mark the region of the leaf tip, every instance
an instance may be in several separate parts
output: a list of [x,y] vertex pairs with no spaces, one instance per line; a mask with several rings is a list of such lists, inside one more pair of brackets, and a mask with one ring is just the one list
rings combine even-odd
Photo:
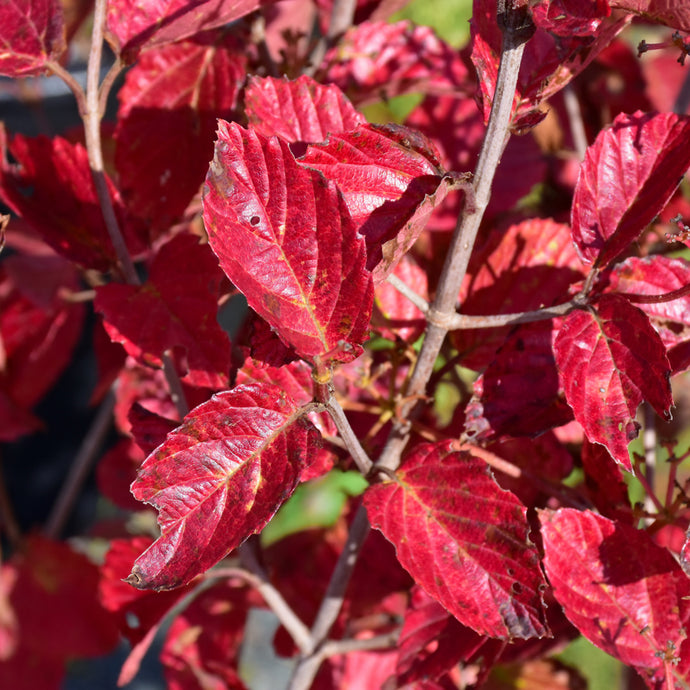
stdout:
[[122,581],[127,583],[138,589],[142,590],[150,588],[149,584],[147,583],[141,575],[139,570],[135,565],[128,577],[122,579]]

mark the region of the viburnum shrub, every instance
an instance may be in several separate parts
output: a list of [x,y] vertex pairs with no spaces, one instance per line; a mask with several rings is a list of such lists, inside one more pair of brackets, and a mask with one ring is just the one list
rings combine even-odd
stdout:
[[[68,364],[84,328],[90,328],[100,371],[93,398],[100,411],[44,530],[22,535],[3,489],[0,494],[5,561],[0,572],[0,687],[60,688],[66,660],[107,653],[123,635],[133,646],[119,680],[130,681],[163,622],[170,621],[160,658],[170,689],[243,688],[250,683],[239,671],[252,609],[270,609],[281,624],[273,640],[276,654],[294,658],[290,689],[366,688],[582,687],[582,672],[551,657],[580,635],[637,672],[648,688],[686,688],[690,682],[690,482],[682,428],[671,426],[672,386],[690,367],[689,195],[684,176],[690,166],[688,47],[690,9],[686,0],[474,0],[468,47],[457,51],[426,27],[393,18],[405,0],[166,0],[96,0],[85,90],[64,66],[70,39],[90,8],[67,15],[58,0],[8,0],[0,3],[0,73],[17,79],[52,72],[72,89],[85,127],[80,133],[34,138],[0,131],[0,199],[15,215],[2,217],[6,250],[0,268],[0,439],[9,443],[41,429],[33,410]],[[79,544],[108,544],[103,558],[61,540],[65,518],[93,459],[101,493],[121,511]],[[110,88],[124,71],[115,126],[101,124]],[[113,421],[121,439],[106,452],[98,440]],[[104,77],[100,70],[104,39],[116,58]],[[644,39],[638,55],[626,35],[632,22]],[[244,308],[247,315],[235,331],[219,325]],[[329,519],[311,517],[318,500],[332,504]],[[382,112],[397,113],[402,123],[380,123]]]

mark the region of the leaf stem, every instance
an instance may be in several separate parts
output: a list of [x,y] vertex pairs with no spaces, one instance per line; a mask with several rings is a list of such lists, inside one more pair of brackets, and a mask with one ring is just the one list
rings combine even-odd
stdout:
[[74,504],[89,473],[105,438],[112,424],[112,417],[115,401],[114,393],[111,389],[102,402],[92,423],[72,464],[49,516],[43,531],[46,536],[54,539],[58,538],[62,531]]
[[102,114],[99,81],[107,3],[106,0],[96,0],[94,12],[92,37],[87,69],[87,84],[84,111],[82,115],[84,123],[87,150],[94,184],[108,232],[125,279],[132,286],[140,283],[120,229],[114,210],[105,175],[100,134],[100,127]]
[[690,284],[669,292],[661,294],[652,295],[641,293],[619,293],[627,298],[630,302],[643,304],[662,303],[672,301],[681,298],[690,294]]
[[350,453],[355,463],[362,474],[366,476],[372,469],[373,463],[361,445],[350,424],[339,402],[336,397],[334,388],[332,382],[328,383],[328,397],[324,404],[334,422],[347,449]]

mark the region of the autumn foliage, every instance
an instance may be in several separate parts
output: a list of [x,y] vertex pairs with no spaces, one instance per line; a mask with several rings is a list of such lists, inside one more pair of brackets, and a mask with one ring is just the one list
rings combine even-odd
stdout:
[[[686,372],[690,369],[690,142],[688,2],[643,0],[474,0],[468,45],[454,49],[430,28],[396,18],[405,0],[167,0],[95,0],[86,89],[65,68],[70,42],[90,8],[67,14],[58,0],[14,0],[0,3],[0,74],[17,79],[54,73],[73,91],[84,130],[32,138],[0,129],[0,194],[4,251],[0,267],[0,442],[11,444],[43,428],[35,409],[71,361],[88,328],[100,370],[92,398],[103,435],[112,425],[119,439],[107,448],[86,428],[80,462],[92,465],[103,497],[118,509],[116,520],[91,526],[76,545],[64,538],[65,503],[44,526],[24,532],[0,480],[0,687],[37,690],[61,688],[67,661],[109,653],[123,637],[132,646],[119,683],[131,681],[165,620],[170,622],[159,658],[170,690],[252,687],[239,664],[253,608],[270,610],[281,624],[272,642],[277,655],[295,658],[290,690],[583,687],[585,672],[553,658],[580,635],[634,671],[652,690],[690,688],[690,476],[688,472]],[[316,495],[339,477],[355,477],[361,488],[341,492],[329,519],[309,519],[300,496]],[[108,93],[123,73],[115,125],[102,123]],[[116,58],[107,75],[100,72],[104,39]],[[635,54],[630,25],[649,37]],[[244,310],[241,326],[229,329],[226,316]],[[66,479],[74,495],[84,474]]]

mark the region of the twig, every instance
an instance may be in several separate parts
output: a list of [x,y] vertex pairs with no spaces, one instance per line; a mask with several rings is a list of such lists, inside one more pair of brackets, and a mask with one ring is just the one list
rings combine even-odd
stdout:
[[101,83],[99,91],[99,109],[100,119],[104,116],[106,109],[109,95],[114,82],[124,67],[124,65],[118,56],[117,58],[108,71]]
[[[250,542],[246,542],[239,549],[240,560],[248,571],[238,569],[236,575],[246,580],[259,592],[266,603],[287,630],[302,654],[310,654],[314,649],[313,637],[306,625],[302,622],[275,587],[271,584],[267,575],[259,563]],[[210,571],[214,575],[218,576],[218,571]]]
[[107,0],[96,0],[94,13],[93,28],[87,71],[87,79],[86,100],[83,115],[87,150],[94,183],[108,232],[126,281],[135,286],[140,283],[117,221],[105,176],[100,134],[101,114],[101,106],[99,88],[99,80]]
[[[567,302],[554,306],[532,311],[482,316],[476,315],[454,314],[451,318],[443,317],[443,324],[448,325],[451,330],[468,330],[482,328],[498,327],[528,323],[545,320],[564,315],[572,310],[582,306],[587,302],[583,294],[578,294]],[[401,279],[394,275],[389,275],[387,281],[426,315],[431,323],[439,317],[438,312],[432,312],[428,303],[424,299],[405,284]],[[651,301],[661,301],[669,295],[652,296],[640,295],[632,295],[632,301],[642,301],[642,297],[649,297]],[[690,292],[690,285],[682,289],[685,293]],[[675,294],[667,300],[679,298]]]
[[[326,638],[341,609],[347,587],[362,546],[371,529],[364,506],[360,505],[353,520],[346,545],[340,555],[326,593],[322,602],[311,632],[314,648],[318,651],[321,644]],[[310,655],[304,655],[297,665],[289,686],[289,690],[305,690],[310,687],[324,658],[317,652]]]
[[[524,46],[530,35],[528,26],[513,25],[513,18],[524,21],[523,11],[506,8],[504,0],[499,0],[499,23],[504,23],[503,44],[494,97],[488,125],[473,181],[475,196],[474,205],[466,205],[458,221],[442,271],[436,296],[427,315],[429,321],[423,345],[408,387],[407,395],[414,396],[424,392],[447,332],[452,327],[457,297],[467,269],[481,221],[490,198],[492,182],[509,134],[513,101]],[[409,425],[395,425],[377,465],[391,471],[396,470],[409,435]],[[403,419],[409,418],[415,403],[411,403],[401,411]]]
[[354,638],[339,640],[329,640],[320,648],[319,655],[322,660],[329,657],[337,655],[345,654],[356,651],[368,651],[394,648],[397,644],[400,630],[395,630],[388,633],[369,638],[358,639]]
[[362,474],[366,476],[374,465],[361,445],[350,424],[342,408],[335,395],[335,391],[332,382],[328,384],[328,398],[324,403],[342,438],[355,463]]
[[61,489],[44,528],[44,534],[51,538],[58,538],[63,529],[68,517],[97,456],[106,435],[111,427],[115,397],[111,389],[103,400],[89,430],[86,435]]
[[86,100],[84,91],[82,87],[72,74],[58,63],[53,61],[49,61],[45,64],[51,72],[62,79],[72,93],[77,104],[78,111],[83,119],[86,114]]
[[162,358],[163,366],[163,371],[167,382],[171,397],[181,420],[187,415],[190,410],[179,375],[173,361],[170,350],[166,350],[163,354]]
[[554,306],[532,311],[484,316],[476,315],[455,314],[450,322],[452,330],[487,328],[528,323],[546,320],[567,314],[574,309],[581,307],[587,302],[582,293],[567,302]]
[[579,102],[571,83],[563,89],[564,101],[570,125],[571,134],[573,138],[573,141],[579,160],[584,160],[588,144]]
[[654,489],[657,459],[656,450],[657,443],[656,424],[656,415],[650,403],[644,400],[642,407],[643,425],[642,441],[643,445],[645,470],[644,475],[647,484],[646,489],[647,489],[644,501],[644,508],[647,513],[652,514],[655,508],[660,511],[663,511],[660,503],[656,496]]
[[13,549],[18,549],[22,540],[21,530],[17,521],[5,482],[4,472],[2,470],[2,465],[0,462],[0,525],[3,529],[8,540]]
[[[526,20],[522,10],[505,12],[505,0],[498,0],[500,12],[499,23],[503,21],[504,35],[495,96],[488,126],[474,179],[475,203],[466,205],[456,228],[440,279],[437,294],[428,314],[429,321],[422,350],[414,370],[407,393],[412,399],[401,411],[402,421],[394,425],[385,448],[376,466],[393,472],[399,464],[402,452],[408,440],[410,427],[409,417],[416,402],[415,395],[423,394],[456,309],[456,299],[467,268],[481,220],[488,204],[493,177],[508,137],[515,88],[525,42],[531,35],[529,21],[525,27],[514,23],[513,19]],[[345,591],[362,545],[370,529],[366,511],[361,505],[351,526],[347,544],[338,561],[312,630],[314,641],[317,646],[325,639],[341,608]],[[288,690],[306,690],[311,684],[322,661],[314,654],[299,661]]]
[[425,316],[429,310],[429,303],[422,297],[413,290],[397,276],[394,274],[390,274],[386,279],[388,283],[392,285],[397,290],[422,312]]
[[[323,59],[327,51],[342,34],[352,25],[357,4],[356,0],[334,0],[331,12],[330,22],[326,35],[319,38],[309,55],[304,73],[311,76],[315,73]],[[318,22],[318,15],[315,20]]]

